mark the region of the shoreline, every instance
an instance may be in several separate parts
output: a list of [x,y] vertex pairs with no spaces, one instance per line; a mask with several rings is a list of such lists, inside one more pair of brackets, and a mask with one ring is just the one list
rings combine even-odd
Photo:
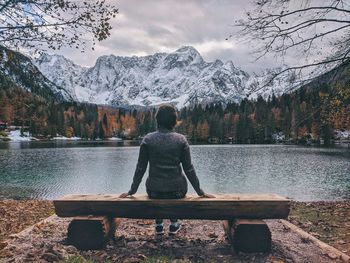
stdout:
[[[90,143],[94,147],[102,146],[125,147],[139,147],[141,140],[111,140],[107,139],[101,140],[87,140],[83,139],[79,140],[41,140],[19,141],[6,141],[0,139],[0,149],[8,149],[12,145],[24,146],[24,148],[31,148],[31,146],[36,146],[33,148],[51,148],[74,147],[83,145],[88,146]],[[293,146],[309,148],[320,149],[339,149],[343,150],[350,151],[350,143],[348,142],[344,143],[342,142],[329,145],[319,144],[311,144],[313,145],[304,144],[292,143],[294,144],[286,143],[252,143],[248,144],[238,143],[206,143],[190,142],[191,146],[251,146],[273,146],[288,147]]]
[[[142,138],[133,138],[125,139],[117,137],[113,137],[90,139],[79,137],[68,137],[60,136],[62,137],[44,138],[39,138],[27,136],[22,137],[18,135],[15,139],[10,139],[10,137],[4,137],[0,136],[0,143],[36,143],[34,142],[43,143],[59,143],[57,144],[68,143],[89,142],[94,143],[103,142],[126,143],[131,143],[129,142],[137,143],[141,142]],[[208,141],[193,140],[189,139],[190,145],[282,145],[286,146],[291,145],[297,146],[314,147],[321,148],[344,147],[350,147],[350,139],[342,140],[344,139],[333,139],[331,144],[327,145],[323,143],[315,142],[297,141],[299,140],[293,141],[268,141],[257,143],[242,143],[232,142],[222,139],[222,142],[209,142],[210,138],[209,137]]]

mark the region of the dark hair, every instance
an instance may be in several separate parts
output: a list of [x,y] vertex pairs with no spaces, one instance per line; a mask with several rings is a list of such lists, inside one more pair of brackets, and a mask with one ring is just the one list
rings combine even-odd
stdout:
[[168,129],[172,129],[175,127],[177,118],[177,115],[175,107],[170,104],[162,104],[158,109],[156,114],[156,118],[158,126],[159,127],[163,127]]

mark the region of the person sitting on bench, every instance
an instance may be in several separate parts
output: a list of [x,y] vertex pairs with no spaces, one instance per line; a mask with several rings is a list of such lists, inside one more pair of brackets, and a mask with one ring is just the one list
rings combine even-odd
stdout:
[[[177,199],[184,198],[187,192],[187,181],[182,171],[180,164],[181,164],[185,174],[189,180],[197,194],[202,197],[211,198],[216,197],[204,192],[200,187],[199,181],[191,161],[190,150],[189,145],[185,136],[174,131],[177,119],[176,108],[169,104],[162,104],[159,108],[156,114],[157,125],[158,127],[157,131],[147,134],[141,142],[138,160],[130,191],[119,196],[123,198],[136,193],[143,176],[147,168],[148,162],[150,162],[149,175],[146,181],[146,190],[149,197],[155,199]],[[169,235],[175,235],[181,227],[177,219],[170,219],[171,223],[169,227]],[[155,229],[157,235],[164,235],[163,219],[156,219],[156,225]]]

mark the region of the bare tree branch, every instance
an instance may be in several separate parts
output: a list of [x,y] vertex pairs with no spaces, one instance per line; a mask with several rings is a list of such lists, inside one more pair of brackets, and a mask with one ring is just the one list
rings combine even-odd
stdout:
[[[248,12],[246,18],[242,20],[236,21],[236,25],[240,30],[235,36],[250,41],[254,41],[255,47],[253,51],[259,59],[269,54],[274,54],[279,57],[284,57],[287,55],[298,58],[298,64],[282,68],[267,82],[261,85],[258,89],[262,89],[272,83],[276,77],[281,77],[289,72],[293,72],[305,79],[312,79],[316,76],[349,60],[350,46],[350,3],[343,1],[336,0],[320,1],[312,1],[304,0],[296,1],[274,0],[260,0],[256,2],[256,9]],[[319,69],[310,72],[310,67]]]

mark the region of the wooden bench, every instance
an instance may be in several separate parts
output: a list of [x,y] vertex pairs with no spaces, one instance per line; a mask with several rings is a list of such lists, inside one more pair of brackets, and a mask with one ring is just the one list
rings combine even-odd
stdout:
[[251,252],[268,252],[271,248],[271,234],[266,223],[260,219],[283,219],[288,217],[290,209],[290,199],[274,194],[234,194],[216,195],[216,198],[201,198],[197,196],[188,195],[182,199],[150,199],[144,195],[137,195],[126,198],[119,198],[117,194],[99,194],[97,195],[66,195],[54,201],[56,214],[61,217],[75,217],[70,224],[68,230],[68,241],[80,249],[100,249],[113,234],[119,222],[116,218],[150,219],[161,218],[224,220],[224,228],[228,238],[232,243],[236,251]]

